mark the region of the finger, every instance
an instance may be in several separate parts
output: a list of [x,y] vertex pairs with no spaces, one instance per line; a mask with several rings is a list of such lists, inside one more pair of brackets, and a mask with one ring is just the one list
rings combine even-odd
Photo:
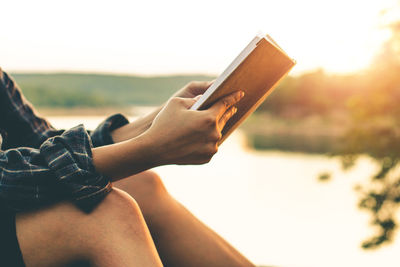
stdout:
[[197,95],[202,94],[211,86],[214,81],[194,81],[190,83],[190,88],[193,94]]
[[242,99],[244,95],[244,91],[238,91],[224,97],[219,100],[208,109],[211,112],[219,119],[229,108],[237,103]]
[[192,81],[190,84],[191,87],[204,88],[209,87],[215,80],[211,81]]
[[219,129],[222,130],[226,124],[228,120],[232,118],[236,113],[237,112],[237,108],[234,106],[233,106],[229,108],[221,117],[218,124]]
[[170,100],[172,101],[178,105],[186,109],[188,109],[197,101],[196,98],[184,98],[178,97],[174,97]]
[[197,102],[202,96],[202,94],[201,94],[199,95],[198,95],[195,97],[194,98]]

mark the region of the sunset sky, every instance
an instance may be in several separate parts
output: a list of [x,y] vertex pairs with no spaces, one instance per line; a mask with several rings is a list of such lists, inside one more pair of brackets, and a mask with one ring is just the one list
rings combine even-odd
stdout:
[[67,71],[108,72],[138,74],[204,73],[219,74],[258,32],[269,33],[298,63],[293,72],[298,73],[322,67],[330,72],[341,72],[356,71],[366,67],[377,52],[382,42],[389,37],[389,32],[383,28],[382,10],[395,6],[396,0],[339,0],[333,1],[305,0],[257,1],[253,0],[241,1],[224,0],[180,1],[176,0],[162,1],[147,0],[143,1],[90,1],[9,0],[1,3],[0,65],[4,70],[21,71]]

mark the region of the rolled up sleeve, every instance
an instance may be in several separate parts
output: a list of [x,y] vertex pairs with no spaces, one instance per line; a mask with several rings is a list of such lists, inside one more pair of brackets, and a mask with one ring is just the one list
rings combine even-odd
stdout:
[[28,209],[55,202],[62,199],[74,201],[82,210],[89,211],[111,190],[111,184],[108,178],[96,172],[92,159],[92,148],[112,144],[112,131],[128,123],[127,119],[121,114],[116,114],[107,118],[93,131],[87,131],[82,124],[69,130],[59,130],[55,128],[44,118],[40,117],[31,104],[24,97],[20,89],[13,79],[0,69],[0,132],[5,136],[0,151],[0,205],[15,211]]
[[129,122],[126,117],[120,114],[116,114],[111,116],[106,119],[101,123],[98,126],[94,131],[90,133],[92,141],[94,147],[97,147],[107,145],[114,143],[111,135],[112,131],[125,125],[129,123]]
[[93,164],[92,153],[93,144],[90,136],[82,124],[62,133],[61,135],[52,137],[43,142],[39,149],[25,147],[12,149],[4,151],[0,151],[0,199],[4,206],[12,210],[17,211],[34,208],[61,200],[71,200],[80,208],[86,212],[90,212],[112,189],[110,180],[96,171]]

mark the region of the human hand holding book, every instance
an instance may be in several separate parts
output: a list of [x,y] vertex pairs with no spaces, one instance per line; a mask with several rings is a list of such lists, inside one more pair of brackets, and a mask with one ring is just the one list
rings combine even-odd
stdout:
[[236,58],[205,92],[201,97],[191,108],[193,110],[202,110],[206,109],[220,98],[237,90],[243,90],[247,97],[237,105],[237,114],[231,119],[227,123],[222,132],[222,137],[218,144],[220,144],[262,103],[273,90],[281,80],[285,77],[295,64],[295,61],[288,56],[269,35],[258,35],[252,40]]
[[[122,146],[117,144],[108,148],[100,148],[101,153],[96,152],[95,161],[102,172],[112,175],[116,178],[134,174],[147,169],[166,164],[200,164],[208,162],[216,152],[220,144],[261,104],[283,77],[288,73],[295,63],[269,36],[256,36],[249,44],[218,78],[213,83],[206,86],[202,85],[191,89],[194,84],[186,86],[183,91],[171,98],[164,107],[154,113],[137,136],[121,138]],[[198,88],[203,94],[195,98],[191,97]],[[240,90],[244,91],[246,96],[240,101]],[[111,162],[107,161],[110,157],[116,160]],[[105,155],[103,158],[97,155]]]
[[206,110],[198,111],[190,110],[190,107],[197,101],[196,98],[188,98],[172,97],[156,116],[148,130],[136,137],[107,146],[97,147],[93,149],[93,161],[97,171],[108,176],[113,182],[121,179],[158,166],[172,164],[203,164],[209,162],[218,149],[218,143],[221,138],[221,131],[229,120],[236,112],[235,107],[244,96],[242,91],[236,91],[222,98],[216,102]]

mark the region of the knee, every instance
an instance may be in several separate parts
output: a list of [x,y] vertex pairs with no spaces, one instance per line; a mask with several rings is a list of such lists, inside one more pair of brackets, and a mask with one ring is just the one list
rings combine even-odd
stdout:
[[[88,225],[87,233],[80,232],[79,239],[84,241],[83,248],[85,259],[93,265],[97,267],[97,263],[107,261],[112,262],[122,260],[121,256],[138,252],[131,252],[134,250],[147,252],[153,245],[150,233],[138,204],[129,194],[115,187],[95,210],[93,214],[88,217],[92,217]],[[104,264],[108,266],[118,266],[120,265]]]
[[156,172],[152,171],[147,171],[142,174],[142,175],[137,177],[137,181],[136,181],[139,187],[146,192],[151,195],[161,195],[167,193],[167,191],[163,183],[161,178]]
[[[135,237],[146,234],[147,228],[139,207],[135,200],[129,194],[117,189],[113,189],[105,198],[91,213],[87,214],[83,212],[69,202],[62,202],[49,207],[34,211],[18,214],[16,222],[18,239],[25,259],[29,262],[41,261],[44,258],[48,258],[57,263],[74,261],[83,259],[90,260],[98,248],[107,248],[117,241],[124,240],[127,234]],[[49,248],[48,244],[55,244]],[[39,240],[43,242],[36,242]]]
[[116,187],[126,192],[137,200],[145,218],[148,219],[152,216],[161,212],[170,202],[171,198],[166,189],[159,175],[152,171],[146,171],[136,175],[132,176],[114,183],[114,188]]
[[119,188],[128,193],[136,199],[140,204],[147,199],[155,200],[167,194],[168,193],[160,177],[156,172],[152,171],[146,171],[119,181],[113,184],[118,188]]
[[[66,213],[70,215],[67,228],[65,231],[66,234],[81,241],[82,246],[86,246],[89,250],[94,247],[97,247],[98,245],[105,246],[110,243],[109,240],[126,235],[128,233],[137,233],[146,228],[142,214],[138,204],[129,194],[121,190],[114,188],[98,205],[91,213],[87,214],[81,211],[71,204],[69,204],[64,208],[58,210],[61,214]],[[66,222],[61,222],[64,228]],[[67,212],[63,212],[65,208]]]
[[96,220],[98,224],[104,224],[104,227],[112,225],[115,226],[120,226],[114,230],[121,229],[124,225],[122,224],[137,225],[136,221],[137,222],[141,220],[142,214],[139,206],[135,199],[130,195],[122,190],[114,188],[105,198],[93,212],[92,216],[89,216],[92,220]]
[[76,233],[79,237],[81,239],[85,240],[86,251],[94,257],[100,252],[103,253],[105,249],[110,249],[125,240],[128,236],[141,241],[148,231],[147,227],[140,208],[137,202],[127,193],[121,190],[114,188],[91,214],[79,223],[86,223],[86,227],[82,228]]

